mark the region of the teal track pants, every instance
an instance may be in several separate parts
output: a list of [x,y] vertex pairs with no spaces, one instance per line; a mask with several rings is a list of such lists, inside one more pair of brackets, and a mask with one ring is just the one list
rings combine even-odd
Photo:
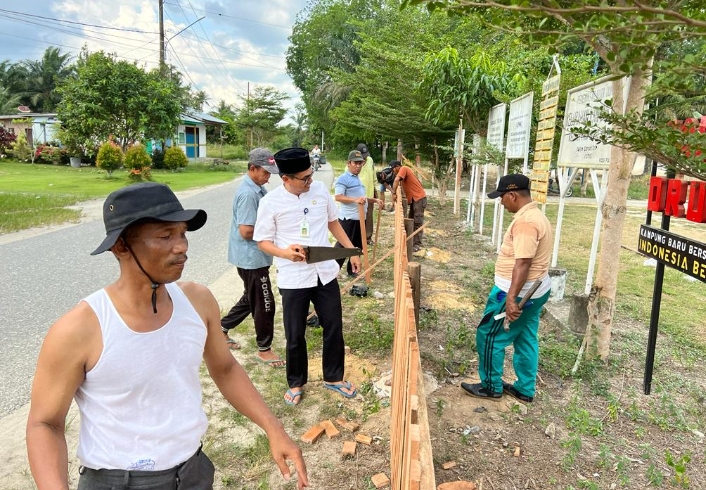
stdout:
[[504,292],[495,285],[489,295],[483,318],[477,329],[476,338],[477,349],[479,357],[479,374],[482,386],[492,392],[499,393],[503,391],[502,378],[505,355],[505,348],[512,344],[514,348],[513,366],[518,379],[514,385],[518,392],[531,397],[535,396],[535,387],[538,364],[539,349],[538,344],[539,317],[543,306],[549,298],[550,292],[539,298],[533,299],[530,306],[525,305],[519,318],[510,324],[509,332],[503,328],[504,319],[494,320],[494,316],[505,310]]

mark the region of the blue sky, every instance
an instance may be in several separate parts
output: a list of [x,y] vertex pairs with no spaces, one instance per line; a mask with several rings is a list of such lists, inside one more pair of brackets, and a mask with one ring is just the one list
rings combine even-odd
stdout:
[[[298,100],[298,94],[285,70],[285,55],[291,30],[298,12],[304,8],[307,0],[165,0],[164,14],[165,38],[169,40],[167,47],[167,60],[187,75],[186,80],[198,89],[205,90],[214,106],[222,99],[238,106],[240,96],[244,96],[256,86],[269,85],[290,95],[289,108]],[[157,66],[159,57],[158,0],[34,0],[22,2],[0,1],[0,60],[40,59],[47,46],[57,46],[64,52],[78,54],[84,44],[91,51],[102,50],[116,54],[119,58],[135,61],[149,69]],[[206,18],[186,28],[202,16]]]

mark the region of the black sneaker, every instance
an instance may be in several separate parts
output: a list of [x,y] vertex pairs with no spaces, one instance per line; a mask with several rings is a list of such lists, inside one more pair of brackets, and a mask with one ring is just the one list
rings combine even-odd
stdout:
[[491,392],[483,387],[481,383],[477,383],[473,384],[462,382],[461,387],[467,395],[480,398],[484,398],[493,401],[498,401],[502,398],[503,394],[502,392],[498,393]]
[[503,382],[503,392],[508,394],[521,401],[528,403],[532,403],[534,397],[521,394],[513,385],[509,383]]

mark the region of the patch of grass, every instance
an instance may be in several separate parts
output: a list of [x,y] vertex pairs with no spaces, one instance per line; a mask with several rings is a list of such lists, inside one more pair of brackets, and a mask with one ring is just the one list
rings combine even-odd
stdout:
[[567,471],[572,467],[581,451],[582,443],[580,435],[575,433],[570,433],[569,437],[565,440],[561,442],[561,446],[567,451],[562,460],[562,466],[565,471]]
[[242,160],[247,161],[249,153],[247,149],[240,145],[236,145],[226,144],[222,145],[218,144],[207,144],[207,154],[212,158],[216,158],[228,160]]
[[540,350],[539,365],[542,370],[550,372],[562,377],[567,377],[571,375],[571,370],[575,362],[578,349],[580,345],[580,340],[573,338],[568,341],[558,338],[555,333],[550,331],[545,333],[540,329]]
[[352,321],[352,324],[347,326],[345,333],[346,341],[353,349],[359,349],[371,354],[378,355],[390,353],[394,337],[394,321],[391,319],[383,319],[375,310],[366,308],[360,308],[355,311]]
[[77,198],[72,196],[24,194],[14,193],[0,193],[0,233],[9,233],[33,227],[58,224],[78,220],[81,215],[81,211],[64,207],[73,205],[77,202]]
[[[0,233],[7,233],[42,225],[55,224],[77,220],[81,214],[78,210],[64,209],[64,206],[73,205],[80,201],[103,197],[116,190],[129,184],[127,170],[118,170],[109,177],[105,171],[92,167],[77,168],[66,166],[21,163],[10,161],[3,161],[0,165]],[[153,181],[164,183],[177,191],[227,182],[246,170],[245,162],[229,165],[226,171],[215,171],[206,163],[192,163],[183,170],[176,172],[161,170],[152,170]]]

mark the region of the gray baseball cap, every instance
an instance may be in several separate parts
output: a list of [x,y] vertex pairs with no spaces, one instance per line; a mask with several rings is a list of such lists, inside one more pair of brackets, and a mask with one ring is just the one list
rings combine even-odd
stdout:
[[273,155],[270,150],[263,148],[254,148],[249,154],[249,164],[263,168],[271,174],[278,174],[279,170],[277,166]]

